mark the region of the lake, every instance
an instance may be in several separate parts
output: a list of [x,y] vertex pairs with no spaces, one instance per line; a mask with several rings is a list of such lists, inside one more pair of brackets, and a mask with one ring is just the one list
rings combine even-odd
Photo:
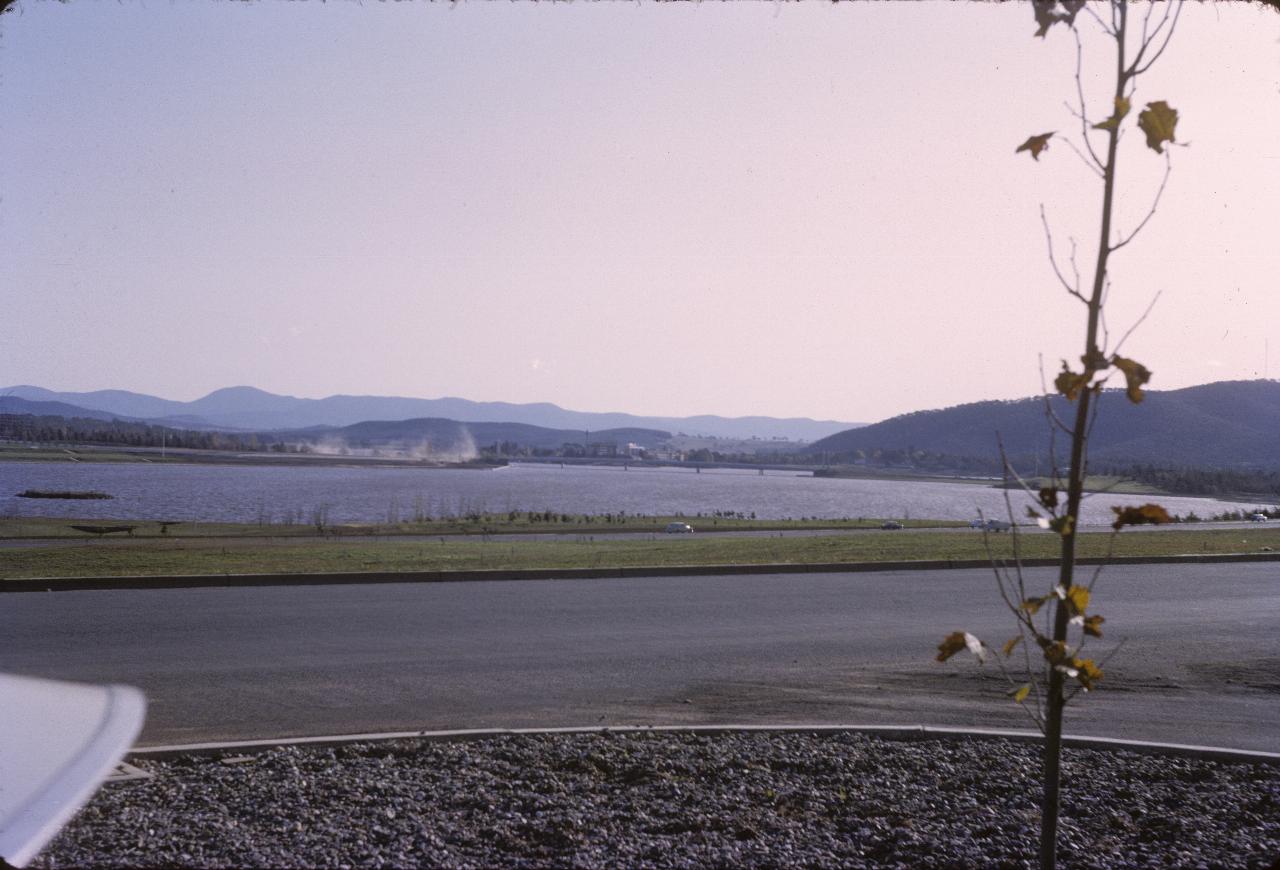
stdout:
[[[155,519],[239,522],[307,522],[322,508],[330,523],[411,520],[417,513],[436,517],[471,512],[543,511],[596,514],[693,515],[724,511],[752,513],[761,518],[902,517],[967,520],[978,515],[1005,517],[1004,491],[983,483],[816,478],[805,472],[720,469],[634,468],[516,464],[494,470],[331,466],[315,467],[45,462],[0,462],[0,515],[118,519]],[[1172,513],[1208,515],[1257,505],[1200,498],[1097,495],[1085,501],[1083,523],[1097,525],[1111,522],[1110,506],[1156,500]],[[96,490],[114,495],[113,500],[51,500],[14,497],[22,490]],[[1015,493],[1015,512],[1023,517],[1028,499]]]

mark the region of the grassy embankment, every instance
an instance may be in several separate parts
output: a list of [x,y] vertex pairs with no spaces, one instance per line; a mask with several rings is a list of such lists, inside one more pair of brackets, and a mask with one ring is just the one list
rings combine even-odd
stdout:
[[[740,537],[654,534],[595,540],[587,534],[566,539],[509,541],[443,536],[430,540],[359,541],[316,537],[308,541],[286,538],[160,539],[117,539],[67,546],[17,547],[0,550],[0,578],[39,577],[182,575],[201,574],[418,571],[532,568],[654,567],[682,565],[859,562],[922,560],[986,559],[981,532],[901,532],[869,531],[851,534],[780,537]],[[1116,539],[1115,556],[1233,553],[1280,549],[1279,528],[1218,530],[1126,531]],[[1057,538],[1047,533],[1020,536],[1024,557],[1055,557]],[[1082,534],[1078,552],[1084,557],[1105,555],[1110,534],[1098,532]],[[1008,555],[1012,536],[1004,534],[989,536],[996,555]]]
[[164,454],[157,450],[154,455],[148,452],[144,455],[141,450],[132,451],[124,448],[88,447],[29,446],[25,445],[3,444],[0,448],[0,461],[137,463],[148,462],[180,463],[191,460],[180,451],[170,451]]
[[[92,535],[72,528],[76,525],[130,525],[133,538],[163,537],[306,538],[482,535],[491,534],[561,534],[648,533],[661,532],[669,522],[687,522],[698,531],[758,531],[879,529],[884,520],[876,518],[822,519],[753,519],[741,517],[715,517],[559,514],[539,512],[517,512],[390,523],[324,524],[322,533],[315,524],[302,521],[291,523],[259,523],[167,522],[156,520],[118,520],[23,517],[0,517],[0,540],[8,538],[86,538]],[[955,520],[897,519],[907,528],[950,528],[968,525]]]

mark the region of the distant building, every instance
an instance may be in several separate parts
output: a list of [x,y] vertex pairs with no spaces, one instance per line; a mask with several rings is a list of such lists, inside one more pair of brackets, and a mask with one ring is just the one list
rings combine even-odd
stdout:
[[588,456],[606,458],[610,458],[619,456],[619,450],[616,442],[592,442],[587,445],[586,452]]

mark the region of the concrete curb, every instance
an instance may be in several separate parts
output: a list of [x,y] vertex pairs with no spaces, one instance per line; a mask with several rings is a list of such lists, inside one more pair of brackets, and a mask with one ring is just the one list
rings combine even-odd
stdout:
[[[167,589],[290,586],[377,583],[430,583],[492,581],[497,580],[608,579],[643,577],[709,576],[743,574],[861,573],[991,568],[990,560],[920,560],[887,562],[795,563],[769,564],[540,569],[511,569],[405,572],[345,572],[298,574],[241,574],[122,577],[84,577],[0,579],[0,593],[109,590],[114,589]],[[1077,559],[1077,565],[1123,565],[1247,563],[1280,561],[1280,553],[1242,553],[1238,554],[1153,556]],[[1058,567],[1059,559],[1022,559],[1024,568]]]
[[[801,724],[771,725],[714,724],[690,726],[644,726],[474,729],[356,734],[136,747],[126,756],[135,761],[170,758],[187,755],[207,756],[234,755],[243,756],[285,747],[324,747],[403,740],[432,742],[475,741],[500,737],[529,735],[683,733],[705,735],[736,733],[851,733],[872,735],[894,740],[949,739],[1007,740],[1036,743],[1044,740],[1039,732],[1021,730],[975,729],[918,725],[880,726]],[[1224,763],[1247,763],[1280,766],[1280,753],[1185,744],[1178,744],[1077,735],[1064,735],[1063,742],[1067,747],[1105,751],[1122,751],[1203,759]]]

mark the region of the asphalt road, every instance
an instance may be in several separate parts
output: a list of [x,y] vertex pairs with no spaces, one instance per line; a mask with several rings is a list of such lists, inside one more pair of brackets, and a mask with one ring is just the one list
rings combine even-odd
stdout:
[[[1030,727],[1025,714],[1002,694],[1006,685],[996,670],[959,657],[944,665],[932,661],[937,642],[951,630],[968,628],[998,646],[1013,631],[988,570],[585,580],[11,594],[0,597],[0,670],[75,680],[126,682],[142,687],[151,703],[142,744],[461,727],[788,722]],[[1123,637],[1128,641],[1106,668],[1105,689],[1078,697],[1068,712],[1068,732],[1277,751],[1280,741],[1280,564],[1191,565],[1108,568],[1095,592],[1095,609],[1107,617],[1099,654]],[[1050,570],[1030,571],[1034,586],[1051,586]]]

